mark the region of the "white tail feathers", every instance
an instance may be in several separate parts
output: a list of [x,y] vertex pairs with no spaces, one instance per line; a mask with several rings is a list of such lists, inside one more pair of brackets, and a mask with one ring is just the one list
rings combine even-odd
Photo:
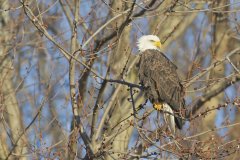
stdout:
[[166,112],[168,113],[163,113],[164,120],[167,125],[168,125],[168,129],[174,134],[175,134],[175,119],[173,115],[174,115],[174,113],[170,106],[166,103],[164,103],[163,106],[162,110],[165,112]]

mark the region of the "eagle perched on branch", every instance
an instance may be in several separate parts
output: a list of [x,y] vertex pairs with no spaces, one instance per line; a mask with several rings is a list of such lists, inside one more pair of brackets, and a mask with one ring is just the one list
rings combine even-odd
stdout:
[[183,124],[182,116],[181,112],[185,108],[184,93],[184,89],[180,81],[179,77],[177,73],[177,67],[160,51],[161,45],[160,39],[154,35],[146,35],[141,37],[138,41],[138,45],[141,56],[138,67],[139,67],[139,79],[141,84],[144,88],[143,91],[147,99],[149,99],[155,109],[159,111],[160,110],[164,111],[163,115],[165,120],[168,124],[171,131],[175,133],[175,124],[180,129],[182,128]]

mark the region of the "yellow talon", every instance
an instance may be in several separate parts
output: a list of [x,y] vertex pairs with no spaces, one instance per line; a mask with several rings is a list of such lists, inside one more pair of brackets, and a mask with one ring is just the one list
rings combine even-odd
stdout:
[[160,102],[159,104],[153,104],[153,108],[159,111],[163,108],[163,106]]

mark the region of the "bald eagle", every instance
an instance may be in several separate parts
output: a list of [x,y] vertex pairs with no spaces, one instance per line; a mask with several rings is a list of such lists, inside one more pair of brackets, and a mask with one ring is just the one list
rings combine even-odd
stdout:
[[180,81],[179,77],[177,73],[177,67],[160,51],[161,45],[160,39],[154,35],[146,35],[139,38],[138,43],[138,47],[141,55],[140,60],[138,65],[139,69],[139,78],[140,82],[143,87],[143,91],[147,99],[149,99],[155,109],[165,111],[163,114],[165,120],[168,124],[172,132],[175,132],[175,124],[180,130],[183,125],[183,121],[181,117],[183,116],[181,111],[185,108],[184,93],[184,89]]

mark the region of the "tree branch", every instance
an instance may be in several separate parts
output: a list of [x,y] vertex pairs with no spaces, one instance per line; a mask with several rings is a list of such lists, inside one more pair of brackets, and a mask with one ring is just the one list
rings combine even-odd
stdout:
[[238,53],[239,55],[240,47],[238,48],[237,48],[233,50],[229,53],[222,59],[218,61],[217,61],[207,68],[203,70],[204,71],[196,75],[189,80],[188,81],[185,86],[186,88],[190,86],[191,84],[195,82],[200,78],[210,71],[212,69],[224,62],[226,60],[233,55]]
[[236,75],[238,76],[234,76],[230,79],[226,79],[225,81],[214,84],[219,86],[220,86],[220,87],[207,93],[202,97],[192,104],[190,105],[190,109],[187,109],[186,118],[190,118],[193,115],[202,107],[204,103],[208,101],[212,98],[216,96],[226,89],[226,88],[239,81],[240,81],[240,75]]

